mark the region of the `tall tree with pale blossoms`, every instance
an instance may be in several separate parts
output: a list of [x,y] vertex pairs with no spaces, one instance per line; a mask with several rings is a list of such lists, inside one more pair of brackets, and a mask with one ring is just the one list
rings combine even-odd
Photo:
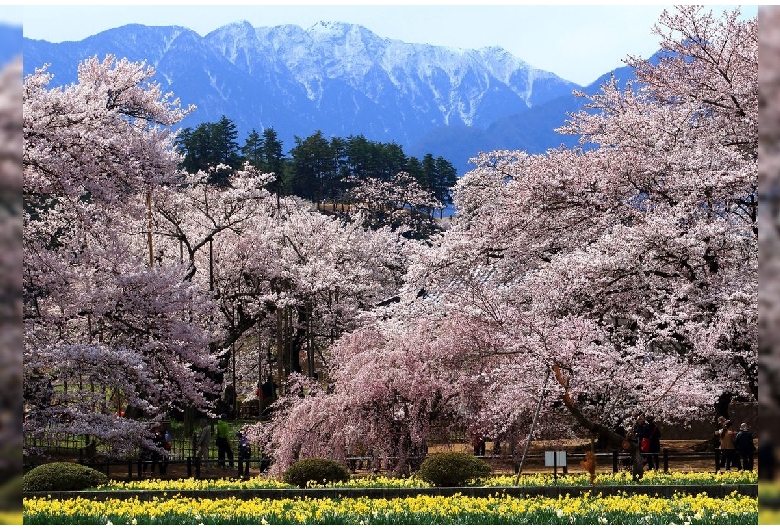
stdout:
[[215,361],[208,348],[211,337],[208,318],[212,300],[185,278],[187,269],[183,264],[154,264],[152,196],[174,182],[178,160],[172,148],[173,126],[189,112],[151,81],[155,71],[146,65],[108,57],[101,61],[94,57],[79,65],[78,82],[66,87],[50,87],[53,78],[43,67],[24,80],[24,148],[23,155],[25,216],[23,285],[24,296],[26,431],[34,436],[57,432],[93,435],[113,445],[115,451],[124,452],[144,436],[142,423],[116,415],[117,409],[129,407],[149,419],[169,409],[190,405],[207,407],[204,394],[211,386],[203,374]]
[[[442,247],[461,254],[448,276],[434,283],[452,302],[454,310],[498,328],[505,338],[494,349],[496,363],[522,358],[524,365],[506,373],[504,406],[510,407],[515,386],[540,387],[540,375],[551,369],[555,376],[547,406],[564,405],[579,425],[618,442],[611,430],[632,412],[648,411],[665,420],[684,421],[712,414],[721,396],[756,399],[757,181],[757,103],[756,20],[740,21],[735,11],[719,19],[697,7],[682,7],[674,14],[664,13],[656,28],[663,49],[659,63],[630,58],[638,82],[620,91],[614,79],[560,130],[579,135],[589,150],[559,151],[533,156],[515,152],[488,153],[477,158],[478,168],[459,181],[455,198],[464,213]],[[447,289],[454,279],[470,282],[474,290]],[[474,286],[477,267],[490,270],[489,278]]]
[[[411,264],[400,303],[338,342],[332,353],[339,363],[333,374],[333,393],[301,400],[301,415],[286,414],[269,441],[283,461],[304,454],[342,454],[347,432],[378,440],[386,456],[403,453],[402,439],[412,440],[409,458],[439,420],[498,438],[517,435],[518,425],[526,432],[540,398],[544,432],[599,436],[608,445],[623,442],[616,430],[635,412],[645,411],[664,421],[683,422],[715,414],[715,405],[734,398],[757,399],[757,99],[757,19],[742,21],[736,11],[717,17],[700,8],[686,6],[662,15],[655,29],[662,42],[659,62],[628,58],[638,80],[621,90],[616,80],[606,83],[584,111],[572,115],[560,131],[580,136],[583,147],[537,155],[508,151],[480,154],[474,161],[478,167],[459,180],[453,193],[459,214],[451,227]],[[289,445],[305,434],[312,443],[299,447]],[[390,425],[406,435],[392,438]],[[393,416],[395,408],[416,412]]]
[[[273,201],[266,215],[259,215],[239,233],[226,233],[215,253],[215,288],[219,294],[219,307],[226,326],[226,340],[220,346],[226,349],[242,336],[259,334],[262,342],[269,344],[276,363],[275,376],[280,383],[292,372],[305,372],[313,376],[316,365],[327,369],[329,348],[334,341],[363,322],[363,315],[376,305],[395,295],[404,275],[408,260],[404,253],[410,246],[399,233],[388,229],[370,230],[363,227],[361,218],[351,222],[316,212],[298,199],[283,198],[278,209]],[[307,358],[302,362],[297,354],[306,351]]]

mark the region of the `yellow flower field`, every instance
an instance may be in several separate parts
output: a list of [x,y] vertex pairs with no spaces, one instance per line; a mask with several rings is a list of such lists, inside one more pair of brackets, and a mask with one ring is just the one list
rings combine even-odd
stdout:
[[[112,481],[98,489],[117,490],[164,490],[177,491],[202,490],[294,488],[294,486],[273,478],[260,476],[244,480],[229,478],[202,480],[193,478],[170,480],[153,479],[132,481]],[[757,482],[757,472],[730,471],[722,473],[700,472],[676,472],[668,473],[648,471],[640,482],[634,482],[630,473],[625,472],[602,474],[596,476],[595,485],[623,485],[640,484],[645,485],[710,484],[749,484]],[[432,486],[417,477],[399,478],[374,475],[353,478],[349,481],[330,484],[326,487],[361,488],[426,488]],[[520,477],[518,486],[589,486],[588,474],[582,473],[559,475],[556,482],[550,473],[544,474],[525,474]],[[489,487],[511,487],[515,485],[515,475],[495,475],[490,477],[473,481],[471,485]]]
[[165,495],[148,502],[135,499],[96,501],[79,498],[60,500],[45,497],[24,499],[24,524],[362,524],[672,524],[755,524],[759,521],[757,499],[736,494],[721,498],[710,498],[705,495],[678,495],[668,498],[624,494],[619,496],[545,497],[522,498],[505,495],[477,498],[455,495],[448,497],[421,495],[414,497],[391,499],[348,498],[320,499],[301,498],[282,500],[257,499],[240,500],[233,497],[225,499],[194,499]]

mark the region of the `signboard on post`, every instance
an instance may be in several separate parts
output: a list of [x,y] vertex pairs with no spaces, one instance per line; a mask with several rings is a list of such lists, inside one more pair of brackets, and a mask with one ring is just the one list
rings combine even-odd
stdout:
[[567,466],[566,459],[566,451],[545,451],[545,467],[563,467]]
[[566,469],[566,451],[545,451],[545,466],[549,467],[553,467],[554,475],[554,480],[557,481],[557,473],[558,465]]

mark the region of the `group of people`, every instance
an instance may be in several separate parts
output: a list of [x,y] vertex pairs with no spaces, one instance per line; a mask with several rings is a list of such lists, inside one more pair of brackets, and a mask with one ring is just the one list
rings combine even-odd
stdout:
[[[753,455],[756,449],[753,435],[746,423],[742,423],[737,431],[732,422],[721,415],[717,420],[719,428],[715,431],[716,441],[716,447],[720,448],[719,468],[724,468],[727,472],[733,467],[738,470],[747,470],[752,471],[754,467]],[[659,470],[659,460],[661,432],[652,415],[637,414],[635,418],[633,431],[625,436],[638,445],[644,458],[644,464],[651,470]]]
[[720,455],[719,468],[723,468],[727,471],[731,470],[732,466],[739,470],[752,471],[754,466],[753,455],[755,448],[753,436],[746,423],[741,423],[739,430],[735,431],[732,421],[720,415],[717,420],[718,428],[715,432],[717,439],[717,443],[720,449]]
[[[216,430],[217,464],[220,469],[234,469],[234,454],[228,437],[230,428],[224,413],[217,422]],[[201,468],[208,469],[209,452],[211,445],[211,429],[205,417],[199,420],[200,430],[193,439],[193,451],[196,458],[199,462]],[[238,477],[249,478],[249,460],[251,456],[251,447],[245,433],[240,430],[235,433],[238,444]]]
[[639,414],[636,418],[630,438],[639,446],[640,450],[644,457],[644,465],[648,466],[648,470],[659,470],[659,460],[661,432],[652,415]]
[[167,453],[171,450],[171,437],[170,433],[163,424],[156,424],[152,429],[152,442],[157,450],[144,450],[142,455],[143,465],[143,471],[145,472],[147,468],[147,462],[150,462],[151,469],[151,473],[154,474],[157,467],[159,467],[159,472],[161,476],[165,476],[167,471],[168,459]]

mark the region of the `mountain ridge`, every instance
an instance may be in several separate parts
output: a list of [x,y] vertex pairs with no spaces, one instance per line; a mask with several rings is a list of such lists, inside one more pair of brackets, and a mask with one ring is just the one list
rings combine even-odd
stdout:
[[[275,128],[287,151],[294,147],[295,137],[305,137],[320,129],[327,136],[363,135],[375,141],[400,143],[412,156],[421,156],[420,148],[434,153],[470,148],[471,144],[489,145],[503,122],[504,143],[516,143],[515,148],[535,152],[558,145],[529,145],[528,138],[534,138],[534,123],[526,122],[520,135],[505,123],[517,116],[533,117],[540,112],[525,114],[555,101],[573,101],[572,91],[583,87],[537,68],[497,46],[469,49],[409,43],[381,37],[359,24],[321,21],[306,29],[294,24],[256,27],[244,20],[222,26],[203,36],[183,26],[152,26],[129,24],[76,41],[57,43],[24,38],[25,74],[49,62],[56,86],[75,82],[77,64],[87,58],[109,54],[135,61],[145,61],[157,70],[156,80],[185,104],[194,103],[198,108],[180,124],[189,127],[226,116],[236,123],[241,139],[252,129]],[[441,131],[448,131],[448,137],[458,139],[455,146],[435,142]],[[464,152],[454,163],[461,173],[467,160],[478,152]]]

